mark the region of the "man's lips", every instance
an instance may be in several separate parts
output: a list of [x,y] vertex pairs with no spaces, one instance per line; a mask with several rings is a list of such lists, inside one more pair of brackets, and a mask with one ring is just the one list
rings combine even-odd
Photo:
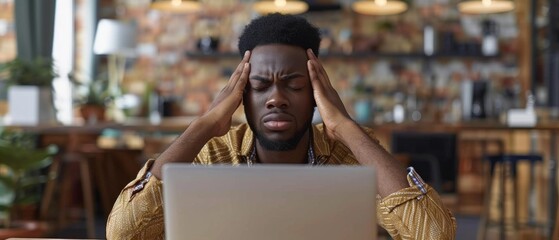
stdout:
[[269,129],[273,131],[278,131],[287,130],[290,126],[291,122],[287,121],[267,121],[269,122],[264,122],[264,126]]
[[279,113],[271,113],[266,115],[263,119],[264,126],[268,129],[272,131],[281,131],[289,129],[293,123],[291,116],[287,114]]

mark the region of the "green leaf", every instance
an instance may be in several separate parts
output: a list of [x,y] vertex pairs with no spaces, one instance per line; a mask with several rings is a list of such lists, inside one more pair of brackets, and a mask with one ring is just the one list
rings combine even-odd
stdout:
[[54,146],[50,146],[44,149],[37,150],[32,147],[33,137],[24,133],[9,131],[2,131],[0,134],[0,166],[3,170],[0,174],[0,205],[5,206],[3,209],[7,209],[15,204],[32,203],[40,202],[40,190],[31,188],[48,180],[48,176],[42,176],[38,170],[49,166],[52,162],[52,156],[59,150]]
[[37,135],[28,133],[21,130],[1,129],[0,130],[0,145],[10,147],[15,146],[27,148],[31,149],[35,149]]
[[0,212],[6,212],[10,210],[11,209],[11,205],[4,205],[0,204]]
[[51,164],[52,160],[50,157],[52,154],[53,150],[49,149],[45,150],[31,150],[16,146],[6,147],[8,146],[0,146],[0,164],[4,165],[16,172],[21,171],[27,171],[35,169],[39,169],[47,166]]
[[28,85],[41,86],[52,87],[52,82],[54,78],[58,76],[54,68],[54,64],[52,59],[42,58],[41,57],[28,61],[17,58],[0,66],[0,72],[7,76],[8,83],[11,85]]
[[[13,178],[12,177],[0,175],[0,190],[4,190],[6,190],[2,188],[5,188],[10,189],[14,189],[16,184]],[[0,191],[1,194],[2,191]]]
[[26,188],[30,187],[47,182],[48,181],[48,177],[46,176],[34,176],[32,177],[24,177],[21,181],[19,185],[19,188]]
[[14,189],[5,189],[5,191],[0,192],[0,205],[9,206],[11,206],[12,205],[14,201],[16,196],[15,191]]
[[34,195],[28,195],[30,196],[26,196],[16,199],[15,198],[14,205],[25,205],[34,204],[40,202],[41,198],[40,196]]

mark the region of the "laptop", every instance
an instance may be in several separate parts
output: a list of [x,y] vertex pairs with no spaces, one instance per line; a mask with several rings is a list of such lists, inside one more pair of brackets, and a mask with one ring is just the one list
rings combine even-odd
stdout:
[[324,240],[334,239],[371,240],[377,238],[376,209],[376,176],[373,168],[360,166],[332,166],[272,165],[234,166],[226,165],[201,166],[182,163],[168,163],[163,168],[163,183],[164,215],[166,238],[171,240],[180,239],[277,240],[317,239]]

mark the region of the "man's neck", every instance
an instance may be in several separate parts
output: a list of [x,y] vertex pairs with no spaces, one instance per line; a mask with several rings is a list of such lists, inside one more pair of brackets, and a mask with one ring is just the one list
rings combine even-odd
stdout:
[[295,149],[286,151],[276,151],[268,150],[261,146],[258,141],[255,142],[256,146],[256,154],[258,162],[266,164],[296,164],[307,163],[308,159],[308,153],[310,141],[309,140],[309,130],[301,139],[297,145]]

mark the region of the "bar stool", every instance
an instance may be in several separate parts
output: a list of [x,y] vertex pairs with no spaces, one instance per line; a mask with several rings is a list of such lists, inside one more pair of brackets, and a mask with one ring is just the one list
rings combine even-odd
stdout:
[[[62,153],[54,158],[51,166],[48,171],[49,181],[46,183],[45,190],[41,203],[41,209],[40,214],[42,219],[50,219],[53,211],[56,211],[57,225],[57,229],[68,225],[69,201],[74,191],[73,186],[76,176],[81,184],[83,203],[83,211],[85,216],[87,236],[89,238],[95,238],[95,205],[92,179],[90,166],[88,156],[88,152],[83,151],[82,148],[98,136],[95,134],[87,134],[69,133],[67,137],[68,144]],[[55,201],[57,206],[53,206]]]
[[[489,181],[486,185],[485,192],[484,209],[482,213],[478,235],[478,239],[485,239],[487,231],[487,227],[491,224],[490,213],[490,203],[492,195],[491,191],[493,183],[493,178],[497,164],[501,165],[499,176],[498,199],[498,207],[500,215],[499,224],[499,239],[505,239],[505,214],[506,210],[505,206],[506,184],[505,182],[507,175],[510,175],[513,181],[512,195],[514,203],[513,210],[513,216],[514,220],[513,227],[516,231],[518,227],[517,209],[518,205],[517,195],[518,183],[517,179],[518,167],[518,163],[522,161],[528,161],[530,165],[529,191],[530,196],[529,201],[533,201],[533,197],[535,196],[535,187],[534,183],[535,173],[535,164],[543,162],[543,157],[538,154],[528,154],[524,155],[514,154],[502,154],[487,156],[484,159],[489,162]],[[534,216],[533,204],[529,204],[528,213],[528,225],[533,226],[537,226]]]
[[[69,202],[68,200],[73,191],[72,184],[74,180],[72,176],[76,170],[79,171],[79,180],[81,184],[84,207],[87,234],[88,238],[95,238],[95,221],[93,192],[89,164],[85,157],[76,153],[66,153],[54,159],[49,171],[49,180],[46,185],[44,195],[41,202],[41,219],[49,219],[51,214],[53,201],[59,202],[56,215],[58,221],[57,226],[58,228],[66,226],[68,223],[67,219]],[[71,167],[76,164],[80,167],[76,169]]]
[[483,180],[486,173],[484,169],[484,158],[489,155],[500,155],[504,153],[504,142],[501,138],[489,137],[484,136],[482,137],[462,137],[458,140],[460,148],[459,151],[458,176],[457,201],[456,205],[458,211],[465,214],[480,215],[483,209],[485,186]]

